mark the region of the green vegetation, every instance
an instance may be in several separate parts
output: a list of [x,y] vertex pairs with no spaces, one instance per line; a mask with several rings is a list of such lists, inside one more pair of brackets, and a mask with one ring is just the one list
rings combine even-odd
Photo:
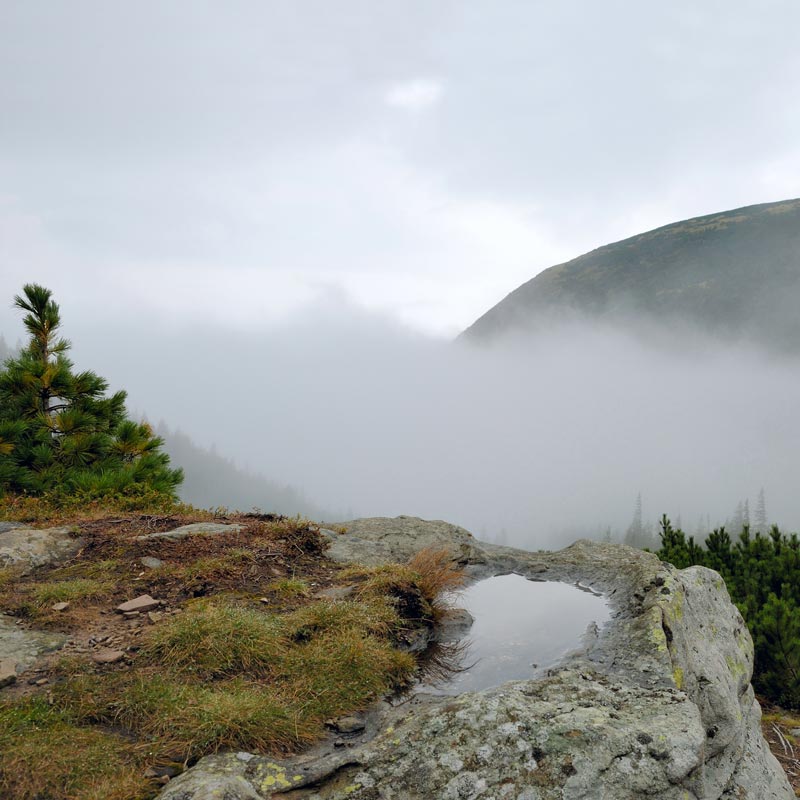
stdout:
[[391,637],[404,623],[390,605],[383,603],[381,628],[374,624],[375,612],[358,604],[339,604],[320,601],[290,614],[274,614],[224,598],[192,603],[183,614],[149,630],[135,671],[112,672],[99,681],[90,673],[72,675],[55,689],[58,707],[79,721],[121,726],[157,751],[181,753],[185,761],[222,749],[233,748],[272,752],[294,748],[319,736],[326,718],[361,708],[379,696],[409,681],[415,667],[415,659],[393,647]]
[[796,708],[800,707],[800,538],[795,534],[785,535],[774,525],[767,537],[758,533],[752,535],[747,527],[734,543],[724,528],[715,529],[701,546],[680,530],[673,529],[665,515],[661,521],[661,548],[657,553],[660,558],[682,568],[697,564],[719,571],[725,579],[730,594],[746,621],[753,637],[755,648],[754,686],[756,690],[772,701]]
[[24,323],[30,338],[27,345],[18,356],[7,360],[0,374],[0,495],[44,495],[57,504],[63,500],[83,502],[100,498],[117,497],[135,506],[149,505],[158,500],[172,501],[182,478],[181,470],[169,469],[169,458],[161,449],[163,442],[146,423],[138,423],[127,418],[124,404],[126,395],[122,390],[106,397],[108,383],[92,371],[76,372],[67,356],[71,343],[56,336],[61,324],[59,308],[47,288],[29,283],[15,299],[15,306],[25,312]]
[[0,703],[0,788],[3,797],[24,800],[64,798],[86,800],[144,800],[155,795],[157,786],[142,777],[144,760],[141,751],[121,736],[80,725],[68,712],[50,705],[43,696],[25,698],[17,703]]
[[[231,749],[277,755],[299,749],[324,734],[326,720],[359,711],[382,696],[408,686],[417,668],[416,659],[403,648],[414,628],[431,625],[442,593],[463,580],[446,553],[428,551],[404,565],[344,570],[323,557],[327,539],[307,519],[238,514],[224,519],[239,526],[224,534],[141,540],[141,534],[169,530],[198,520],[198,512],[184,516],[157,513],[84,519],[73,526],[85,544],[80,553],[65,564],[42,566],[25,575],[10,567],[0,573],[0,611],[10,611],[36,627],[65,632],[79,642],[98,641],[46,657],[40,665],[48,682],[41,687],[20,681],[0,694],[0,796],[22,800],[150,800],[162,787],[157,777],[179,772],[205,754]],[[158,612],[127,619],[108,611],[121,602],[145,591],[161,601]],[[104,650],[124,651],[124,658],[101,664],[93,658]],[[337,599],[319,599],[320,589],[336,589]],[[50,607],[63,599],[71,605],[56,613]],[[145,568],[143,558],[158,558],[159,566]]]

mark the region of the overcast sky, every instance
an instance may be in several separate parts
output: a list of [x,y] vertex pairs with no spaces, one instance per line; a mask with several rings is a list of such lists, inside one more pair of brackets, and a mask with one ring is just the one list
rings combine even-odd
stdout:
[[537,271],[597,246],[676,219],[800,194],[800,4],[795,0],[555,1],[427,1],[145,2],[0,0],[0,273],[6,301],[0,302],[0,327],[13,341],[19,322],[9,308],[11,295],[27,280],[51,286],[64,307],[84,316],[94,309],[146,319],[207,320],[251,330],[321,304],[363,307],[426,333],[451,337]]

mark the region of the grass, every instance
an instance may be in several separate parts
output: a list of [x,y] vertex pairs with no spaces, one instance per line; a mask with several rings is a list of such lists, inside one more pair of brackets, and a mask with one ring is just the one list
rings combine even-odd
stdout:
[[0,797],[25,800],[144,800],[154,795],[155,787],[143,778],[142,753],[129,742],[114,734],[76,724],[69,714],[48,704],[44,697],[33,697],[14,703],[0,702]]
[[245,548],[230,548],[225,553],[196,559],[184,564],[174,566],[166,570],[164,574],[189,584],[199,581],[210,580],[233,576],[240,574],[256,563],[255,555],[252,551]]
[[136,512],[185,514],[214,516],[212,512],[203,512],[155,492],[127,495],[119,494],[100,499],[83,497],[78,495],[68,496],[61,494],[36,496],[7,494],[0,496],[0,519],[9,521],[28,522],[40,525],[46,524],[57,525],[67,522],[74,522],[78,519],[98,519],[112,515]]
[[101,682],[89,672],[78,673],[53,688],[58,706],[82,722],[121,726],[158,751],[181,752],[186,761],[221,749],[236,748],[266,752],[291,750],[321,735],[325,719],[362,708],[381,695],[408,682],[417,666],[413,657],[394,648],[388,638],[401,621],[389,603],[338,603],[319,601],[290,614],[278,615],[223,602],[194,602],[185,613],[164,624],[153,627],[142,650],[143,668],[132,672],[109,673]]
[[463,572],[454,565],[451,555],[445,550],[426,548],[415,555],[406,565],[390,564],[373,567],[356,567],[345,570],[342,577],[357,582],[357,596],[364,599],[389,596],[394,599],[402,616],[423,624],[431,624],[440,618],[446,607],[446,598],[448,594],[462,587],[465,579]]
[[270,674],[287,643],[283,625],[280,619],[253,609],[207,602],[194,602],[186,612],[153,629],[142,655],[153,663],[159,663],[171,671],[191,672],[201,677],[211,679],[246,673],[260,678]]
[[[326,540],[308,520],[240,515],[232,518],[245,528],[230,536],[141,542],[136,536],[198,520],[197,512],[182,518],[173,507],[170,515],[86,517],[77,525],[85,544],[80,554],[64,566],[40,568],[24,576],[15,568],[0,569],[0,606],[54,629],[86,630],[86,625],[113,625],[118,618],[97,616],[132,592],[150,592],[181,612],[138,627],[132,665],[125,669],[102,667],[80,655],[65,656],[49,668],[47,690],[25,688],[34,695],[0,703],[0,796],[24,800],[134,800],[154,797],[160,786],[144,776],[148,766],[185,765],[206,754],[228,749],[280,754],[303,747],[324,734],[326,720],[358,710],[410,682],[418,666],[413,656],[398,648],[409,628],[434,621],[442,595],[461,581],[447,554],[428,551],[409,564],[343,571],[323,558]],[[312,585],[339,583],[344,576],[357,587],[346,600],[311,599]],[[144,571],[138,562],[146,555],[161,558],[163,567]],[[51,605],[69,601],[76,614],[50,612]],[[271,600],[267,606],[256,599],[266,592]]]
[[56,603],[65,602],[97,601],[105,599],[113,592],[115,585],[113,581],[94,578],[74,578],[69,580],[55,581],[36,584],[31,591],[31,598],[36,607],[43,609]]
[[266,588],[267,591],[281,598],[286,600],[308,596],[310,589],[308,582],[300,578],[292,576],[284,578],[271,582]]

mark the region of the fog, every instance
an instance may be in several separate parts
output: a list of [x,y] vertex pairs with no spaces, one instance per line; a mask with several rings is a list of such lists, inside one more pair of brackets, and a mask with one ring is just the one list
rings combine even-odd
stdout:
[[[764,486],[770,520],[792,528],[800,527],[795,461],[799,446],[800,373],[796,361],[673,331],[669,339],[642,338],[576,321],[533,338],[485,348],[426,337],[345,304],[330,301],[283,325],[247,332],[201,324],[168,326],[154,318],[72,318],[64,309],[64,330],[73,340],[76,365],[95,370],[129,393],[129,406],[188,434],[192,439],[281,484],[290,484],[323,509],[351,509],[359,516],[402,514],[444,519],[464,526],[480,537],[530,547],[552,547],[586,535],[622,537],[632,518],[637,495],[641,493],[645,521],[667,513],[692,533],[700,517],[721,524],[746,497],[752,505]],[[16,329],[5,331],[7,341],[16,339]]]

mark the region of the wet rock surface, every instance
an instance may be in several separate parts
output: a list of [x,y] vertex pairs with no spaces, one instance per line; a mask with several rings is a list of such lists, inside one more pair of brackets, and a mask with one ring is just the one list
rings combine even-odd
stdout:
[[30,668],[41,655],[62,648],[67,641],[67,637],[59,633],[30,630],[16,624],[15,620],[11,617],[0,615],[0,661],[7,666],[13,663],[15,672],[19,674]]
[[425,546],[447,547],[474,578],[511,572],[539,579],[576,582],[602,592],[611,604],[612,619],[546,676],[452,697],[417,696],[394,707],[384,704],[372,710],[358,739],[338,745],[329,741],[294,759],[279,760],[239,753],[210,756],[168,784],[160,800],[250,800],[284,796],[314,800],[429,800],[502,800],[625,798],[764,800],[794,797],[783,771],[767,749],[759,728],[760,710],[751,690],[752,641],[718,574],[698,566],[679,571],[650,554],[620,545],[579,542],[557,553],[533,553],[479,543],[461,528],[444,523],[400,518],[347,522],[348,534],[330,533],[333,557],[341,561],[380,562],[401,561]]
[[46,529],[34,529],[11,523],[3,523],[0,529],[0,567],[17,567],[25,571],[68,558],[76,554],[84,544],[80,539],[72,535],[68,528],[59,527]]

